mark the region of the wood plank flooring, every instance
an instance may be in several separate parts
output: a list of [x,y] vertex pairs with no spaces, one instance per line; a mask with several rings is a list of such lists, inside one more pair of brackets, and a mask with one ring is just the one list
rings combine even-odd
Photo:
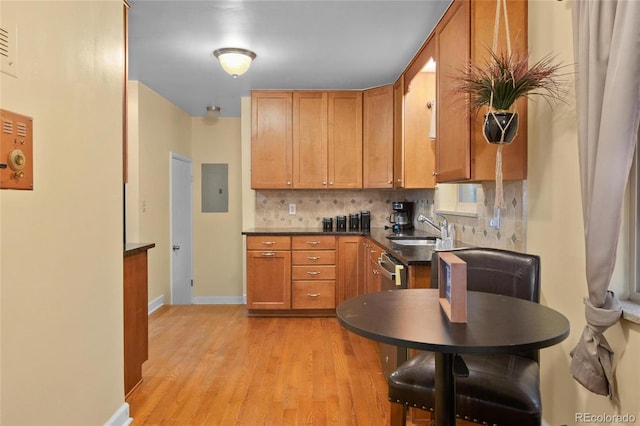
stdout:
[[333,318],[248,318],[243,305],[193,305],[189,306],[164,306],[149,317],[149,360],[143,365],[143,382],[127,397],[134,426],[149,425],[350,425],[383,426],[389,424],[389,406],[386,382],[381,372],[377,344],[347,331]]
[[[127,396],[134,426],[153,425],[206,426],[268,426],[327,425],[348,426],[385,426],[389,424],[390,404],[387,399],[387,386],[381,370],[377,343],[348,332],[333,318],[248,318],[243,305],[179,305],[162,307],[149,317],[149,359],[143,366],[143,382]],[[459,419],[458,426],[474,426]],[[420,425],[429,424],[428,419],[420,421]],[[407,426],[419,425],[408,420]]]

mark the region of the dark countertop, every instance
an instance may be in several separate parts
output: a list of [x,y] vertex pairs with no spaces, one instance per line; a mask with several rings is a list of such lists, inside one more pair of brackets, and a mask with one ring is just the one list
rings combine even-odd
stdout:
[[155,243],[127,243],[125,244],[124,245],[124,256],[126,256],[136,254],[145,251],[154,247],[155,247]]
[[396,259],[407,265],[430,265],[434,246],[401,246],[392,242],[387,236],[394,235],[396,239],[431,238],[435,238],[437,235],[425,231],[415,230],[406,231],[401,234],[394,234],[390,229],[378,228],[372,228],[370,232],[356,231],[324,231],[319,228],[296,228],[283,227],[279,228],[252,228],[241,233],[245,235],[324,235],[347,236],[362,236],[368,238],[383,248]]

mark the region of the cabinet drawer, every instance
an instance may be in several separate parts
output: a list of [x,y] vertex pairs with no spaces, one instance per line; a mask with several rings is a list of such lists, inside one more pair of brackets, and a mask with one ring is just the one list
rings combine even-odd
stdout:
[[335,250],[320,250],[316,251],[296,251],[292,252],[292,265],[335,265],[336,257]]
[[247,250],[289,250],[291,246],[291,237],[287,236],[270,236],[267,235],[263,236],[247,236]]
[[307,236],[296,236],[292,237],[292,246],[293,250],[318,250],[335,249],[336,245],[336,241],[335,236],[323,236],[309,235]]
[[322,282],[316,281],[298,281],[293,283],[292,292],[292,307],[295,309],[331,309],[335,308],[335,281],[326,281]]
[[312,265],[304,266],[292,266],[292,280],[334,280],[336,275],[335,270],[335,266],[319,265],[318,266]]

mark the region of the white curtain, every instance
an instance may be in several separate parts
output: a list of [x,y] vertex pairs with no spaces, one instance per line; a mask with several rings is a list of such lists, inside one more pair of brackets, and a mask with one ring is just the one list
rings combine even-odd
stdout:
[[602,332],[618,321],[622,311],[618,298],[608,289],[615,262],[617,242],[621,223],[623,198],[637,142],[640,122],[640,0],[573,0],[573,17],[574,51],[577,72],[576,83],[581,182],[586,251],[586,273],[589,297],[584,299],[586,323],[581,339],[571,353],[572,359],[570,369],[575,379],[592,392],[613,397],[612,351]]

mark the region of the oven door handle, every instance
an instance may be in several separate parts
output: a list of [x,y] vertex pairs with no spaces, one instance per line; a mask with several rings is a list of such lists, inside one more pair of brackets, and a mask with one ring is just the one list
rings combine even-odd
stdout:
[[[385,278],[395,282],[396,287],[402,287],[402,275],[401,271],[404,269],[404,265],[391,261],[387,255],[383,253],[378,260],[378,263],[381,268],[381,271]],[[395,272],[391,272],[387,267],[387,263],[391,263],[393,268],[394,268]],[[388,262],[384,260],[383,259],[389,260]]]
[[396,276],[395,272],[388,271],[387,266],[386,267],[387,262],[383,261],[382,256],[378,259],[378,263],[381,269],[380,270],[381,274],[387,279],[392,281],[396,281]]

